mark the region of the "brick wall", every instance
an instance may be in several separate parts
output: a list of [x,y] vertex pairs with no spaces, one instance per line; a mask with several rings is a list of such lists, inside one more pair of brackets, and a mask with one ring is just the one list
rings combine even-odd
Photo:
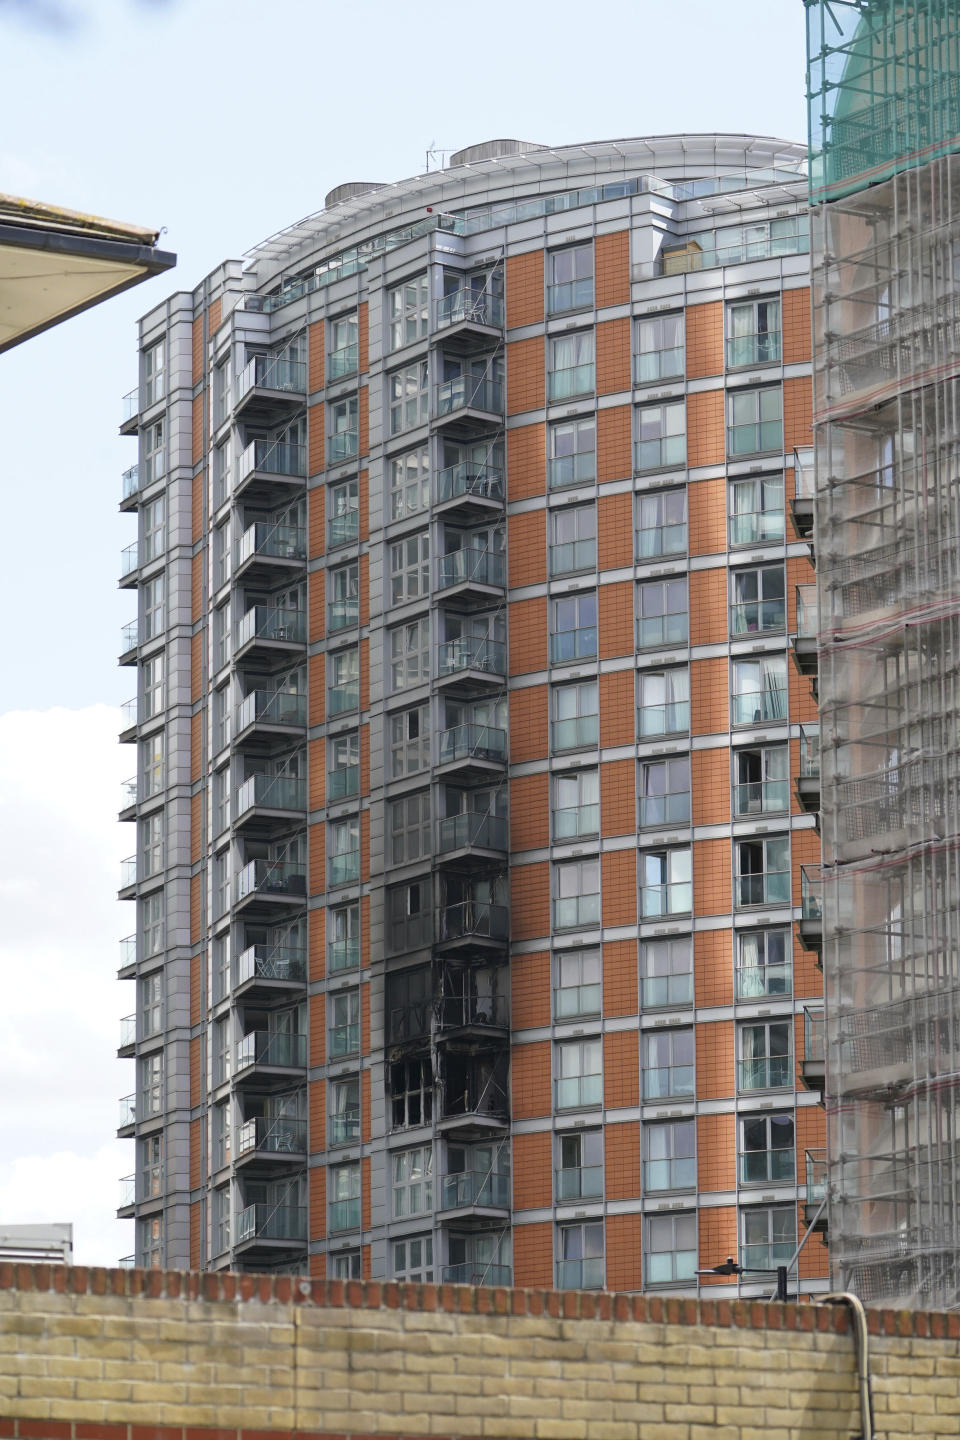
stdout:
[[[0,1436],[7,1440],[256,1440],[366,1436],[448,1439],[472,1436],[533,1440],[843,1440],[860,1431],[855,1350],[847,1312],[842,1307],[683,1299],[610,1293],[328,1281],[282,1276],[114,1271],[0,1265]],[[877,1432],[890,1440],[916,1435],[960,1436],[960,1315],[869,1311],[870,1361]],[[534,1279],[551,1274],[550,1225],[538,1223],[516,1228],[517,1270]],[[702,1261],[727,1251],[730,1234],[729,1206],[704,1213]],[[638,1282],[638,1217],[623,1215],[622,1258],[613,1282]]]

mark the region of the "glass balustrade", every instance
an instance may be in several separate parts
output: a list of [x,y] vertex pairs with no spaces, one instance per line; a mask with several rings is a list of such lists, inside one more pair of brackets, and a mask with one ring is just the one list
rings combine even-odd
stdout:
[[306,951],[298,947],[256,945],[246,948],[236,959],[235,984],[241,985],[253,979],[304,983],[306,977]]
[[307,1212],[305,1207],[298,1207],[268,1204],[254,1204],[241,1210],[237,1218],[237,1243],[260,1239],[306,1244],[307,1230]]
[[236,1068],[238,1072],[254,1065],[260,1065],[278,1068],[301,1069],[306,1066],[307,1054],[307,1038],[305,1034],[262,1031],[254,1031],[242,1037],[236,1047]]
[[511,1204],[511,1181],[508,1175],[483,1171],[467,1171],[442,1177],[441,1188],[441,1210],[447,1210],[473,1206],[503,1209],[509,1209]]
[[437,504],[467,496],[474,496],[500,502],[504,497],[503,470],[499,467],[469,462],[461,462],[438,471],[436,479]]
[[504,414],[503,382],[480,376],[460,376],[445,382],[437,387],[437,415],[441,417],[466,408],[499,415]]
[[467,812],[441,819],[438,824],[438,853],[444,853],[469,847],[505,851],[508,847],[506,818],[482,812]]
[[282,775],[256,774],[247,779],[237,790],[235,814],[239,817],[255,806],[286,811],[306,811],[307,805],[306,778]]
[[439,557],[438,585],[440,589],[471,581],[480,584],[502,588],[505,583],[505,557],[503,553],[479,547],[468,546]]
[[438,663],[440,676],[467,670],[487,672],[501,676],[505,674],[506,647],[504,643],[482,637],[465,636],[454,640],[441,643],[439,647]]
[[475,758],[493,762],[505,762],[507,753],[507,736],[505,730],[482,724],[465,723],[441,732],[439,738],[439,764],[443,765],[462,760]]

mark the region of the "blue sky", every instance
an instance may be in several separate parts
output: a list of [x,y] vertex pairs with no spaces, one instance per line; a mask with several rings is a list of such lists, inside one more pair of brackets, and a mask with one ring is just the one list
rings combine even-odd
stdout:
[[[117,513],[121,472],[136,459],[135,442],[117,436],[121,397],[136,380],[135,319],[172,289],[192,289],[211,267],[321,207],[325,192],[347,179],[396,180],[422,171],[430,145],[450,150],[501,135],[554,144],[605,138],[713,130],[805,138],[803,0],[631,0],[583,4],[496,0],[457,8],[373,0],[360,7],[294,0],[0,0],[0,190],[166,230],[161,244],[179,254],[178,269],[0,357],[0,423],[6,520],[0,586],[4,664],[0,672],[0,744],[16,745],[17,765],[0,766],[0,889],[17,921],[0,940],[0,965],[13,982],[0,1021],[0,1095],[21,1094],[0,1123],[0,1220],[77,1219],[79,1260],[110,1264],[133,1238],[107,1214],[117,1203],[116,1177],[133,1166],[132,1146],[112,1140],[117,1098],[133,1080],[111,1056],[119,1015],[134,1006],[130,987],[115,984],[116,937],[134,927],[129,907],[111,903],[115,858],[134,847],[132,828],[115,826],[119,781],[135,760],[115,745],[115,706],[133,692],[132,672],[115,666],[120,628],[136,611],[131,592],[116,592],[120,549],[134,538],[133,520]],[[23,1082],[25,1058],[45,1056],[43,1093]],[[82,1105],[62,1102],[83,1074]],[[29,922],[39,905],[46,911],[42,928]],[[44,826],[35,824],[40,792]]]

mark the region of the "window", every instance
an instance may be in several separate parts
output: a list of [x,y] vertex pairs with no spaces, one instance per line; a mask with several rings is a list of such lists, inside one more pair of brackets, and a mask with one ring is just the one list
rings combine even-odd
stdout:
[[769,839],[757,839],[738,841],[735,846],[736,856],[735,901],[736,906],[790,904],[790,844],[788,835]]
[[547,314],[554,314],[559,312],[592,307],[594,295],[594,258],[592,242],[548,254]]
[[727,368],[747,367],[778,362],[781,357],[781,313],[780,300],[754,300],[729,306],[727,310]]
[[231,1022],[229,1015],[213,1023],[213,1062],[214,1084],[218,1086],[230,1079],[232,1069]]
[[600,867],[597,859],[568,862],[556,865],[556,892],[554,902],[554,926],[559,929],[579,928],[598,925],[600,921]]
[[641,763],[640,771],[640,827],[656,827],[675,824],[688,824],[690,820],[690,761],[688,755],[664,760]]
[[553,838],[555,842],[575,839],[585,835],[596,835],[599,831],[599,771],[594,769],[553,776],[553,806],[552,810]]
[[359,651],[356,647],[327,654],[328,674],[327,707],[330,717],[358,708],[359,702]]
[[359,616],[359,564],[356,561],[329,571],[330,599],[328,610],[328,630],[333,631],[358,624]]
[[688,606],[686,577],[670,580],[641,582],[638,586],[639,606],[638,649],[688,643]]
[[746,1024],[740,1026],[739,1035],[738,1089],[742,1091],[763,1090],[791,1087],[792,1083],[791,1021],[785,1020]]
[[783,565],[772,565],[733,572],[730,617],[730,630],[732,637],[750,633],[781,631],[785,628],[785,575]]
[[582,419],[551,425],[549,431],[548,483],[551,489],[592,482],[596,479],[596,421],[594,416]]
[[153,1216],[147,1219],[137,1220],[137,1266],[147,1269],[162,1269],[164,1264],[164,1236],[162,1216]]
[[354,479],[329,486],[328,494],[329,517],[328,522],[328,543],[332,547],[356,541],[359,533],[358,481]]
[[592,394],[595,389],[595,354],[594,331],[588,330],[569,335],[556,336],[549,341],[548,397],[551,402],[582,395]]
[[740,1262],[746,1269],[774,1269],[791,1261],[796,1247],[796,1206],[746,1207],[741,1211],[741,1241]]
[[230,1186],[225,1186],[212,1190],[213,1226],[213,1249],[215,1255],[220,1255],[229,1249],[231,1241],[231,1209]]
[[214,428],[218,429],[226,421],[229,412],[230,398],[230,363],[228,359],[214,367],[213,378],[213,418]]
[[646,1009],[686,1006],[693,1004],[693,951],[690,937],[673,938],[641,942],[642,1006]]
[[783,541],[785,533],[784,502],[784,481],[782,476],[730,481],[729,490],[730,518],[730,546],[753,545]]
[[328,765],[326,801],[330,803],[348,798],[357,794],[359,787],[359,736],[356,731],[331,738],[328,743]]
[[328,1144],[332,1147],[352,1143],[360,1140],[360,1082],[358,1077],[354,1076],[344,1079],[330,1080],[330,1108]]
[[602,1075],[602,1043],[599,1037],[595,1039],[563,1042],[556,1044],[556,1109],[582,1108],[589,1106],[601,1106],[603,1098]]
[[789,754],[786,745],[740,749],[734,753],[734,811],[737,816],[789,810],[789,781],[788,776]]
[[161,873],[163,868],[163,812],[159,811],[140,820],[140,861],[138,878],[142,880]]
[[431,1235],[421,1235],[392,1242],[393,1256],[393,1275],[395,1279],[415,1283],[432,1283],[434,1278],[433,1265],[433,1244]]
[[429,532],[423,531],[393,543],[389,547],[390,585],[391,604],[396,605],[427,597],[430,590]]
[[147,800],[161,793],[165,785],[165,744],[164,731],[160,732],[140,742],[140,782],[142,799]]
[[358,367],[358,316],[354,313],[328,321],[331,346],[328,361],[327,381],[331,382],[355,372]]
[[580,1201],[601,1198],[603,1193],[603,1142],[602,1131],[598,1129],[563,1133],[558,1138],[558,1152],[559,1166],[556,1173],[556,1199],[558,1203]]
[[399,520],[428,509],[430,501],[430,470],[428,445],[424,445],[391,458],[388,466],[391,520]]
[[144,1039],[161,1033],[163,1022],[163,971],[157,971],[139,979],[139,1018],[140,1038]]
[[213,743],[214,754],[218,754],[229,743],[231,732],[231,719],[229,703],[230,695],[229,682],[214,690],[212,695]]
[[551,741],[554,750],[565,750],[596,746],[598,738],[598,683],[594,680],[585,682],[560,686],[553,689],[553,713]]
[[558,1288],[588,1289],[604,1287],[604,1226],[602,1220],[561,1226],[559,1231],[560,1251],[557,1280]]
[[330,424],[329,447],[329,462],[332,466],[343,462],[357,455],[359,438],[358,421],[358,400],[356,396],[351,396],[329,405]]
[[394,1129],[413,1128],[432,1123],[433,1079],[430,1060],[425,1057],[413,1057],[389,1065],[389,1081],[391,1124]]
[[692,873],[691,850],[687,848],[646,852],[641,855],[641,878],[640,895],[641,915],[643,919],[690,912],[692,908]]
[[449,1240],[449,1265],[444,1267],[443,1278],[447,1283],[478,1285],[482,1284],[507,1285],[511,1284],[510,1247],[510,1235],[501,1231],[495,1234],[479,1232],[464,1234],[451,1233]]
[[667,1123],[645,1124],[643,1130],[644,1163],[643,1168],[643,1187],[645,1191],[668,1191],[697,1188],[696,1149],[696,1123],[693,1119]]
[[352,989],[327,995],[328,1015],[329,1019],[327,1036],[329,1057],[332,1060],[359,1052],[359,1036],[360,998],[358,990]]
[[329,1272],[330,1278],[346,1281],[362,1279],[362,1252],[358,1250],[345,1250],[328,1256]]
[[635,455],[635,467],[638,472],[665,468],[684,467],[686,462],[685,402],[679,401],[639,408],[637,418],[637,441]]
[[429,326],[428,279],[426,273],[388,291],[387,301],[388,337],[389,349],[394,350],[428,336]]
[[140,1199],[147,1200],[159,1197],[163,1192],[164,1185],[163,1174],[163,1134],[155,1134],[138,1141],[140,1156]]
[[230,443],[228,438],[222,443],[213,447],[211,467],[212,473],[212,495],[214,508],[219,509],[225,502],[229,489],[229,469]]
[[360,961],[360,909],[357,903],[331,907],[329,911],[328,968],[333,972],[358,968]]
[[758,390],[736,390],[728,394],[728,424],[727,447],[728,457],[734,459],[744,455],[769,451],[783,451],[782,391],[779,387]]
[[161,341],[143,351],[143,405],[146,410],[165,396],[165,343]]
[[141,512],[141,535],[142,563],[145,565],[159,558],[165,551],[165,505],[164,496],[143,505]]
[[556,987],[554,993],[554,1017],[558,1022],[586,1015],[600,1015],[602,1003],[602,965],[600,949],[562,951],[556,955]]
[[594,590],[550,601],[551,611],[550,658],[552,663],[568,663],[595,656],[597,652],[597,598]]
[[230,606],[228,602],[216,607],[212,613],[213,645],[213,661],[214,673],[218,672],[228,663],[230,656]]
[[680,733],[689,731],[690,716],[689,695],[689,671],[685,667],[661,671],[643,671],[639,678],[639,728],[641,737],[646,738],[658,735]]
[[423,879],[392,888],[387,894],[389,926],[389,948],[394,953],[400,953],[429,944],[432,938],[431,893],[429,880]]
[[428,361],[424,359],[388,375],[388,388],[389,433],[395,435],[424,423],[429,419]]
[[638,560],[643,561],[665,555],[686,553],[687,547],[687,489],[677,489],[638,496],[637,513],[638,529],[636,539]]
[[357,882],[360,877],[360,859],[359,842],[360,826],[359,817],[353,816],[340,820],[329,822],[328,827],[330,850],[328,866],[328,882],[331,887]]
[[163,704],[164,658],[162,653],[143,661],[141,667],[141,720],[146,721],[162,713]]
[[148,486],[160,478],[166,471],[165,446],[165,424],[162,418],[143,427],[141,432],[143,449],[142,470],[142,486]]
[[642,1048],[643,1100],[694,1097],[694,1033],[692,1028],[645,1031],[641,1034]]
[[433,979],[429,965],[422,965],[391,972],[386,980],[386,1028],[388,1043],[393,1044],[429,1036],[434,1012],[434,990]]
[[231,1103],[229,1099],[213,1107],[214,1163],[215,1170],[220,1170],[230,1163],[232,1144]]
[[733,665],[733,725],[763,724],[773,721],[784,721],[787,717],[787,690],[786,657],[779,655],[757,660],[734,660]]
[[328,1172],[330,1201],[329,1208],[329,1230],[333,1232],[361,1228],[361,1173],[359,1161],[330,1167]]
[[794,1118],[792,1113],[744,1116],[740,1121],[740,1184],[764,1184],[791,1183],[795,1180],[796,1167],[794,1133]]
[[213,938],[212,948],[213,954],[212,963],[214,1000],[218,1001],[224,999],[228,995],[231,985],[231,960],[229,938],[226,934]]
[[139,1074],[139,1108],[138,1119],[146,1119],[160,1115],[163,1111],[163,1057],[160,1052],[149,1056],[141,1057],[138,1062]]
[[638,320],[636,328],[636,352],[634,366],[634,382],[641,385],[683,376],[685,368],[684,329],[684,315],[680,313]]
[[428,767],[430,762],[430,738],[429,705],[424,705],[389,716],[390,778],[395,779],[416,773]]
[[550,572],[552,576],[578,571],[595,569],[597,556],[596,533],[596,508],[593,504],[553,510],[550,514],[551,537],[550,550]]
[[428,682],[430,671],[429,618],[423,617],[407,624],[393,628],[388,632],[391,688],[396,693]]
[[162,889],[140,900],[140,920],[142,931],[142,950],[144,959],[161,953],[164,947],[164,895]]
[[645,1224],[645,1239],[644,1258],[645,1280],[648,1285],[696,1283],[697,1257],[697,1218],[695,1212],[673,1215],[658,1215],[647,1217]]
[[432,1148],[430,1144],[413,1149],[394,1153],[391,1158],[392,1172],[393,1218],[401,1219],[431,1211],[433,1207],[432,1180]]
[[741,999],[789,996],[792,992],[791,932],[787,930],[762,930],[737,933],[737,964],[736,975],[737,997]]
[[390,839],[390,856],[392,865],[404,865],[430,856],[432,852],[430,791],[423,791],[388,803],[388,831]]

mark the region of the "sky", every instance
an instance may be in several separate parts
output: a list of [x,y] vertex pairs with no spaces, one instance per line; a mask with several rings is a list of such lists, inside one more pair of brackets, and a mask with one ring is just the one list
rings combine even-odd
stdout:
[[162,247],[178,254],[178,268],[0,356],[0,460],[5,508],[0,571],[0,970],[6,983],[0,1013],[0,1222],[74,1221],[76,1262],[107,1265],[133,1250],[132,1224],[114,1220],[119,1178],[134,1169],[133,1143],[114,1139],[118,1097],[133,1089],[132,1062],[115,1059],[120,1016],[134,1009],[133,986],[115,981],[119,938],[134,929],[133,906],[114,900],[121,857],[135,849],[134,827],[117,824],[121,782],[135,767],[134,748],[118,746],[119,706],[134,690],[133,670],[116,667],[121,626],[136,615],[134,594],[116,589],[121,549],[135,538],[135,518],[117,513],[122,472],[137,459],[135,441],[118,436],[121,398],[137,380],[135,320],[175,289],[191,290],[212,267],[321,207],[326,192],[346,180],[399,180],[427,169],[426,154],[504,136],[549,144],[682,132],[721,131],[805,139],[803,0],[687,0],[676,8],[656,0],[489,0],[458,13],[416,0],[367,0],[362,9],[315,0],[0,0],[0,190],[160,229]]

